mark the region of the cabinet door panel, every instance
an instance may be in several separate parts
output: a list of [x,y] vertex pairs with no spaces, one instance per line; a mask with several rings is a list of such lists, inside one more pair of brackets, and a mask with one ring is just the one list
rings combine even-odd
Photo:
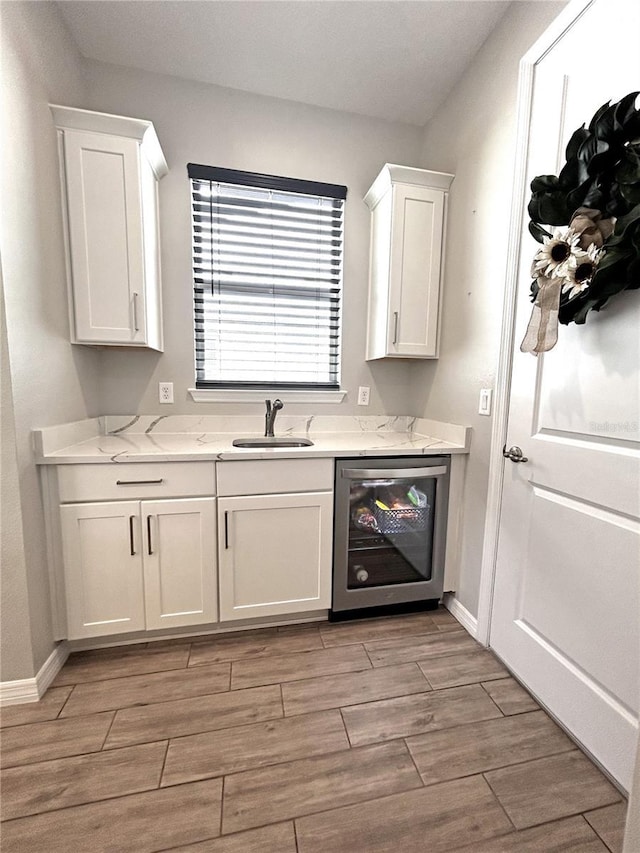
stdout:
[[220,620],[224,621],[261,616],[286,614],[328,608],[330,604],[333,497],[331,492],[219,499],[220,536]]
[[92,343],[145,343],[144,273],[142,219],[139,171],[139,147],[136,140],[68,130],[64,133],[64,144],[71,262],[74,287],[74,310],[77,341]]
[[209,623],[217,620],[216,592],[216,527],[215,498],[142,502],[142,515],[145,538],[144,549],[144,566],[147,630]]
[[64,558],[69,639],[115,634],[145,629],[141,545],[138,501],[100,504],[72,504],[61,507],[61,521]]
[[393,229],[390,279],[391,283],[390,312],[388,331],[389,351],[401,355],[436,356],[442,236],[444,213],[444,192],[407,185],[399,185],[394,188]]

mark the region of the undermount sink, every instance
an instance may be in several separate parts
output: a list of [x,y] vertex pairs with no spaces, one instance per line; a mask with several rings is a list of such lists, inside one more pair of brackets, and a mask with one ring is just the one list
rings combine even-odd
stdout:
[[302,447],[313,446],[313,441],[307,438],[284,437],[254,437],[234,439],[232,443],[233,447],[246,448],[268,448],[272,447],[283,448]]

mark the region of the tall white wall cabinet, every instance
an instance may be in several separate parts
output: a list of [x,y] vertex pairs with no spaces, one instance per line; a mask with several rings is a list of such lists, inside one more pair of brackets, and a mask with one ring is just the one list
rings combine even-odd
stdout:
[[366,360],[386,358],[434,358],[438,357],[440,298],[448,191],[454,175],[386,163],[363,200],[371,211],[370,267],[367,346]]
[[168,170],[153,124],[148,121],[53,105],[51,109],[58,134],[68,271],[71,339],[73,343],[141,347],[163,351],[157,184]]

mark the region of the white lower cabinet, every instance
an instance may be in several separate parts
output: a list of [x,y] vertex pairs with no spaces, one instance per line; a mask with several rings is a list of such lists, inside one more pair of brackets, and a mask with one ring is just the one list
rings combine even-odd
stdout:
[[45,478],[45,493],[50,496],[49,531],[54,570],[51,575],[56,638],[75,640],[181,628],[325,610],[331,605],[334,461],[328,458],[309,459],[259,460],[64,465]]
[[331,576],[333,509],[333,493],[325,492],[226,497],[218,499],[220,621],[226,621],[265,616],[281,615],[329,608],[331,600]]
[[118,634],[135,631],[202,624],[216,621],[216,524],[215,499],[211,497],[152,501],[127,501],[68,504],[60,507],[63,556],[67,609],[67,638],[72,639]]

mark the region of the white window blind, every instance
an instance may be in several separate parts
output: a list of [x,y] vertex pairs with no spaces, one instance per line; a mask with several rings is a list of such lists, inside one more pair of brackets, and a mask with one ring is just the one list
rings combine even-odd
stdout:
[[341,282],[342,278],[343,215],[346,187],[189,164],[192,194],[196,375],[196,387],[232,387],[335,388],[339,387]]

